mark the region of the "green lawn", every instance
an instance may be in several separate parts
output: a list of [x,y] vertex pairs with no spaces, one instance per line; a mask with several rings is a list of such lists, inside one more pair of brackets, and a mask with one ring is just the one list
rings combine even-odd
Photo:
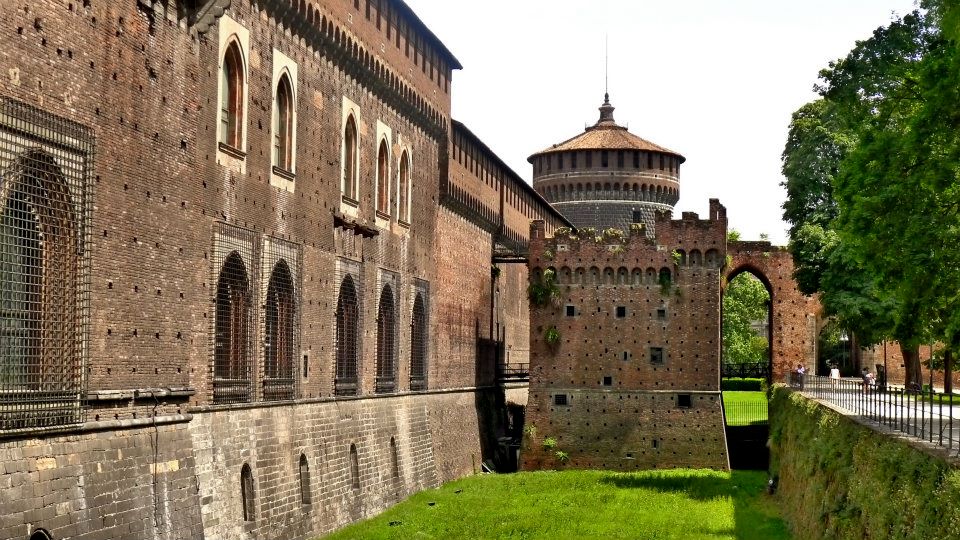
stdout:
[[722,395],[728,426],[744,426],[754,424],[765,424],[768,420],[768,404],[765,392],[742,391],[723,391]]
[[469,477],[413,496],[376,518],[355,524],[327,538],[336,539],[482,539],[493,538],[558,540],[565,539],[751,539],[774,540],[791,538],[772,498],[765,494],[766,473],[756,471],[734,471],[729,473],[704,470],[679,469],[634,473],[618,473],[598,471],[550,471]]

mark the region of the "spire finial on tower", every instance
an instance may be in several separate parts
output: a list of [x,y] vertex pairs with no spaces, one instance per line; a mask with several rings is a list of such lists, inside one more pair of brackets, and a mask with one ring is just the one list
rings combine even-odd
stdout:
[[604,103],[607,104],[609,103],[608,74],[609,76],[609,45],[608,34],[605,34],[605,99]]

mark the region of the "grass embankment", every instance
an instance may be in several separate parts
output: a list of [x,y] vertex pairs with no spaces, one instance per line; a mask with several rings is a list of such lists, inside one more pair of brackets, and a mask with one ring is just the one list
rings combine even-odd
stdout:
[[771,401],[771,469],[780,478],[778,496],[785,517],[799,538],[810,539],[859,540],[866,537],[877,538],[948,540],[960,538],[960,469],[954,464],[901,438],[878,432],[781,386],[776,386]]
[[768,404],[766,392],[742,391],[723,391],[722,396],[727,423],[731,426],[743,426],[759,424],[766,424],[768,420]]
[[376,518],[355,524],[327,537],[333,539],[406,539],[410,538],[463,539],[507,538],[528,539],[748,539],[777,540],[791,538],[773,500],[765,494],[766,473],[751,471],[723,472],[680,469],[634,473],[583,471],[541,472],[475,476],[448,483],[440,488],[419,493]]

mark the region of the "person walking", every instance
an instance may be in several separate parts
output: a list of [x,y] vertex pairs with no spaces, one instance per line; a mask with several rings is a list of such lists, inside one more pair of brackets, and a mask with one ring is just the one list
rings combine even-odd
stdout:
[[831,380],[834,391],[838,389],[840,378],[840,372],[836,364],[832,364],[830,371],[829,376]]
[[805,368],[802,364],[798,364],[796,371],[799,388],[802,392],[804,389],[804,384]]

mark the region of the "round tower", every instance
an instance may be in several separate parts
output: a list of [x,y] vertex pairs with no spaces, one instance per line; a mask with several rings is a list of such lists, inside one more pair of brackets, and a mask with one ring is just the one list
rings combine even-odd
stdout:
[[599,120],[579,135],[531,155],[528,160],[533,166],[533,187],[577,228],[594,227],[599,231],[611,227],[627,230],[632,223],[644,223],[648,236],[653,237],[656,212],[671,211],[679,198],[679,166],[686,160],[682,155],[634,135],[614,121],[613,108],[606,93]]

